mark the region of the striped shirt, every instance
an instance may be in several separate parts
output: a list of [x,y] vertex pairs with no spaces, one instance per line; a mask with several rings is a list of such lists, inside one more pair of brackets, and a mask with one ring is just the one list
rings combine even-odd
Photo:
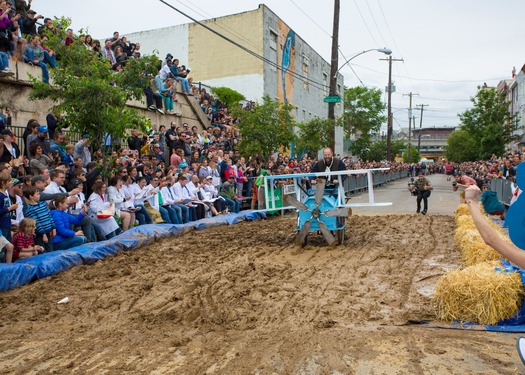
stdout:
[[52,218],[50,214],[50,210],[44,202],[40,201],[36,205],[28,204],[27,205],[25,216],[34,219],[36,222],[36,233],[41,234],[45,234],[50,232],[55,229],[55,225]]

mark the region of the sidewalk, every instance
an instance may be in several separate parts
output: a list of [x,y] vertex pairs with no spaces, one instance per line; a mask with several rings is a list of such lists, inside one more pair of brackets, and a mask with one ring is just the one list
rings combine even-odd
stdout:
[[[380,207],[361,207],[351,208],[354,214],[416,214],[416,197],[411,195],[407,189],[407,185],[410,180],[409,177],[374,189],[375,202],[392,202],[392,206]],[[429,199],[429,207],[427,215],[437,214],[442,215],[453,215],[456,208],[459,203],[459,192],[453,192],[451,182],[453,181],[447,181],[447,176],[439,174],[427,176],[431,182],[434,189]],[[359,203],[368,202],[368,192],[364,192],[351,197],[351,200],[347,203]]]

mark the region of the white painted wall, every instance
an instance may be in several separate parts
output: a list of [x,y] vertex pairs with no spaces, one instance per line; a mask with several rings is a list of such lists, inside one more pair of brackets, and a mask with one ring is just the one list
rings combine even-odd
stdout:
[[130,42],[134,43],[139,42],[141,45],[141,54],[153,54],[155,50],[159,58],[163,61],[167,53],[171,53],[176,58],[180,60],[180,64],[188,66],[188,24],[184,24],[165,28],[164,28],[127,34],[125,35]]
[[264,79],[262,74],[250,74],[252,75],[230,76],[222,78],[207,80],[202,83],[208,86],[215,87],[227,87],[237,91],[244,95],[247,100],[259,101],[264,96]]

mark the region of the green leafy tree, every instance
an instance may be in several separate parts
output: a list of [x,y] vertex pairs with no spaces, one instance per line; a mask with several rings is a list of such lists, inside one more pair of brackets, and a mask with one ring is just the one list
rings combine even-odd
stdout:
[[371,149],[373,143],[373,138],[378,135],[382,124],[387,120],[384,114],[385,106],[382,100],[382,93],[379,89],[360,86],[351,88],[345,87],[344,93],[345,109],[343,116],[339,119],[339,123],[344,129],[346,137],[354,139],[350,151],[356,155],[360,155],[365,149]]
[[[360,151],[360,154],[358,155],[359,159],[366,161],[379,161],[386,160],[387,152],[387,143],[385,139],[378,140],[368,143],[366,148],[363,143],[359,147],[363,147]],[[393,155],[401,155],[402,151],[406,148],[406,146],[403,141],[396,140],[393,141],[391,146],[393,151]],[[363,142],[359,139],[353,142]],[[358,147],[352,145],[352,147]]]
[[239,101],[246,100],[245,96],[238,92],[232,89],[225,87],[212,87],[212,91],[215,97],[223,103],[227,104],[227,105],[230,110],[235,110],[239,108]]
[[[407,147],[403,152],[403,162],[408,163],[418,163],[421,159],[421,154],[417,149],[416,147],[412,146],[407,146]],[[410,149],[410,159],[409,161],[408,153],[409,147]]]
[[296,145],[296,149],[299,153],[304,152],[316,156],[319,150],[329,144],[331,132],[335,125],[333,120],[326,118],[320,118],[316,117],[307,122],[298,123],[297,126],[298,130],[296,134],[297,138]]
[[[452,154],[462,158],[468,156],[467,160],[485,159],[490,157],[493,153],[500,155],[504,152],[506,145],[513,140],[513,133],[516,129],[516,125],[515,116],[511,115],[508,109],[508,103],[505,99],[505,92],[500,92],[496,88],[479,87],[475,97],[471,99],[474,107],[463,112],[459,116],[461,122],[460,129],[468,134],[468,137],[473,139],[475,145],[473,150],[458,150],[453,148],[462,145],[449,143],[449,150]],[[460,137],[467,138],[466,134],[460,134],[455,137]]]
[[243,111],[240,117],[239,130],[241,135],[241,139],[239,143],[239,149],[242,155],[260,155],[265,158],[269,157],[272,153],[281,148],[287,149],[294,140],[293,128],[295,124],[293,118],[289,115],[289,111],[293,108],[290,105],[281,103],[271,99],[268,95],[264,95],[262,102],[257,104],[251,111]]
[[449,137],[447,141],[446,156],[448,160],[455,162],[460,162],[476,160],[478,156],[478,152],[479,144],[476,140],[472,134],[465,130],[461,129],[452,133]]
[[[55,51],[60,58],[59,67],[50,71],[51,86],[33,78],[34,88],[30,95],[30,100],[35,100],[47,98],[54,102],[55,109],[62,114],[62,123],[69,126],[70,130],[78,133],[89,134],[97,146],[101,145],[106,136],[110,136],[113,142],[117,139],[125,137],[128,129],[134,128],[146,131],[149,125],[149,120],[139,114],[137,110],[126,105],[127,101],[133,99],[141,100],[145,88],[158,68],[158,59],[154,56],[144,56],[140,59],[133,59],[127,60],[123,73],[117,73],[111,69],[109,61],[86,49],[75,36],[75,43],[66,47],[61,42],[64,35],[58,35],[48,34],[50,38],[46,45]],[[61,22],[65,30],[70,21],[63,18],[54,22]],[[104,163],[104,167],[108,167],[110,163]]]

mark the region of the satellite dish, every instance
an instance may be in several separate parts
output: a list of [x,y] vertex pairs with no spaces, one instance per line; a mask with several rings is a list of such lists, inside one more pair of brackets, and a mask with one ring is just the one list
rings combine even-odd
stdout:
[[525,337],[519,337],[517,340],[517,349],[520,357],[523,363],[525,364]]

